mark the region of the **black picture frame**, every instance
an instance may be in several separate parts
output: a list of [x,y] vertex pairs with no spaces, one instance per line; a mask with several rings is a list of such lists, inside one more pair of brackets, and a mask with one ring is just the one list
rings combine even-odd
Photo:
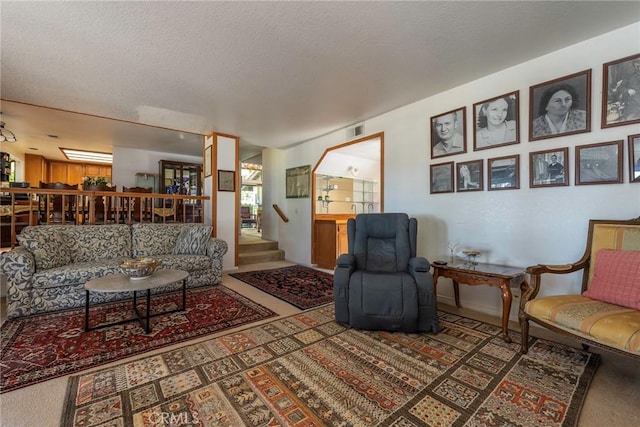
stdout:
[[311,165],[300,166],[286,169],[286,198],[310,198],[310,187]]
[[[430,121],[431,129],[431,159],[464,153],[467,151],[466,136],[466,106],[431,117]],[[443,137],[447,138],[450,144],[449,148],[445,147]]]
[[529,153],[529,164],[530,188],[552,187],[559,186],[568,186],[570,173],[569,170],[569,151],[567,146],[563,148],[559,148],[533,152]]
[[[591,132],[591,69],[583,71],[538,84],[530,87],[529,130],[529,140],[533,141],[575,134]],[[553,120],[547,119],[546,115],[553,117],[553,111],[565,116],[560,125],[552,125]],[[568,98],[571,102],[570,106],[565,105]]]
[[235,192],[236,184],[235,171],[225,170],[218,170],[218,191]]
[[488,183],[487,187],[487,191],[510,190],[520,189],[520,177],[519,154],[517,155],[510,155],[487,159],[487,179]]
[[633,135],[628,135],[628,142],[629,174],[629,179],[630,183],[640,183],[640,134]]
[[453,174],[454,166],[454,162],[447,162],[443,163],[435,164],[430,165],[430,194],[449,193],[453,192],[454,179]]
[[456,163],[456,191],[460,192],[483,191],[483,159]]
[[473,151],[493,148],[520,143],[519,108],[519,90],[516,91],[497,96],[489,99],[478,102],[473,105],[474,123],[474,138]]
[[575,185],[614,184],[623,183],[622,165],[623,159],[623,140],[605,142],[575,146],[575,152],[576,170]]
[[603,74],[602,107],[601,128],[605,128],[640,123],[640,53],[603,64]]

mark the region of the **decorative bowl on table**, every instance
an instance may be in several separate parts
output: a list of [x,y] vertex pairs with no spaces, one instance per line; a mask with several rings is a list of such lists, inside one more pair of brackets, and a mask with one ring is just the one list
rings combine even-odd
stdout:
[[133,259],[125,260],[120,263],[120,268],[121,272],[133,280],[147,278],[154,272],[158,265],[158,263],[155,259],[151,258],[139,258],[137,259]]

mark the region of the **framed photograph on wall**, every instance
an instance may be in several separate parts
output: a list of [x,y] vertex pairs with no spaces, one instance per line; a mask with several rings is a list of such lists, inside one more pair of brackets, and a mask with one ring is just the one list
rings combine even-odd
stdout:
[[530,87],[529,130],[529,139],[532,141],[579,133],[590,132],[591,120],[591,69],[587,70],[542,83]]
[[212,175],[212,146],[207,146],[205,149],[203,157],[203,169],[204,177],[208,177]]
[[561,186],[569,186],[568,151],[568,147],[564,148],[554,149],[542,151],[532,152],[529,155],[530,162],[529,166],[530,176],[530,188]]
[[457,185],[456,190],[457,192],[478,191],[483,191],[483,160],[476,160],[472,161],[456,163],[456,167]]
[[474,142],[474,151],[519,143],[519,90],[476,103],[473,110],[475,123]]
[[443,163],[430,165],[430,194],[445,193],[449,193],[453,192],[453,184],[454,180],[453,176],[454,162]]
[[235,171],[223,170],[218,170],[218,191],[222,191],[235,192]]
[[604,128],[631,124],[634,123],[640,123],[640,53],[603,64],[602,116],[601,127]]
[[640,134],[637,134],[628,136],[629,162],[629,170],[630,182],[640,182]]
[[623,183],[622,169],[623,155],[623,140],[615,141],[584,145],[575,147],[576,155],[576,185],[603,184]]
[[286,169],[286,198],[310,198],[310,181],[311,165],[302,166]]
[[519,189],[520,185],[519,174],[520,176],[519,159],[519,155],[512,155],[493,158],[487,160],[488,178],[488,191],[499,190],[504,190]]
[[466,107],[462,107],[436,116],[431,117],[431,158],[435,158],[464,153],[466,152]]

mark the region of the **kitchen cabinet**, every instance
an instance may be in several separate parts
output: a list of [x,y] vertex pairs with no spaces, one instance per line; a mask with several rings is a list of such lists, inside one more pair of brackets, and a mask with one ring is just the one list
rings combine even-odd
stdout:
[[25,154],[25,181],[29,183],[31,187],[38,187],[40,182],[47,182],[47,163],[45,158],[41,155]]
[[340,254],[348,252],[348,244],[347,223],[349,216],[339,217],[318,217],[314,222],[314,228],[316,249],[315,254],[315,262],[318,267],[333,270],[335,266],[336,259]]

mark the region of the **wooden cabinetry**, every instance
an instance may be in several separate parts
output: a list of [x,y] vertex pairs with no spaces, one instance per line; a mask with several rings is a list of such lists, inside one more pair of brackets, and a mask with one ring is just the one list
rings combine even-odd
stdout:
[[[72,185],[82,185],[83,177],[105,177],[109,181],[111,181],[111,165],[97,164],[90,164],[69,162],[49,161],[47,179],[43,181],[52,182],[59,182]],[[32,187],[35,183],[31,183]]]
[[348,252],[348,246],[347,223],[349,216],[345,217],[337,217],[317,218],[314,222],[314,239],[316,247],[315,256],[315,262],[319,268],[335,269],[335,261],[340,254]]
[[25,154],[25,181],[30,183],[30,187],[38,187],[40,182],[41,181],[46,182],[48,178],[47,177],[47,164],[45,159],[42,155]]
[[11,163],[10,154],[2,152],[0,155],[0,181],[8,181],[11,174]]
[[198,196],[202,195],[201,184],[201,179],[202,165],[195,163],[188,163],[165,160],[160,160],[160,192],[167,194],[180,194]]

